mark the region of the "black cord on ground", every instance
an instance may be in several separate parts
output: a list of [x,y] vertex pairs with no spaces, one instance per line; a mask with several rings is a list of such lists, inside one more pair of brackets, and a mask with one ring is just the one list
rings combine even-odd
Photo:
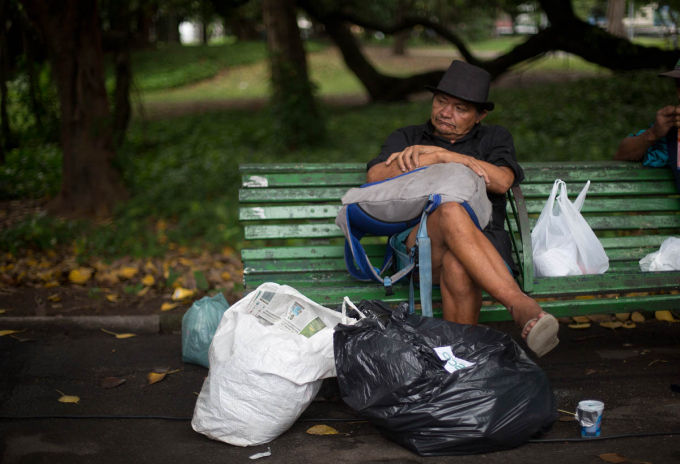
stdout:
[[[166,416],[109,415],[34,415],[30,416],[0,416],[0,420],[40,420],[63,419],[116,420],[157,420],[180,421],[191,421],[192,417]],[[542,444],[572,442],[588,442],[627,438],[638,438],[658,436],[667,436],[680,435],[680,431],[671,431],[667,432],[649,432],[629,434],[624,434],[584,438],[562,438],[532,439],[528,440],[528,443]],[[300,418],[298,422],[315,422],[319,423],[328,422],[368,422],[360,418]]]

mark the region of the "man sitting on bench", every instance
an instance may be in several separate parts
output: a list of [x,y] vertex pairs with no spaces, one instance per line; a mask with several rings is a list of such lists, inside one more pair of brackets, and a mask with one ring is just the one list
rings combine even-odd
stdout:
[[[506,204],[505,195],[509,188],[523,180],[523,172],[516,159],[512,135],[501,126],[482,126],[481,122],[495,105],[487,100],[491,76],[483,69],[455,59],[436,88],[428,87],[433,93],[431,116],[427,123],[398,129],[387,138],[379,155],[368,163],[367,182],[374,182],[390,178],[422,166],[440,163],[455,162],[466,165],[485,180],[488,196],[493,205],[492,220],[482,232],[476,227],[467,212],[460,204],[451,202],[440,205],[428,218],[427,225],[432,247],[432,282],[439,282],[442,298],[442,310],[444,319],[459,323],[476,324],[480,315],[482,288],[506,307],[515,321],[522,329],[522,336],[531,350],[542,357],[559,343],[557,336],[559,325],[554,316],[544,312],[537,302],[522,292],[513,276],[514,267],[508,234],[503,228]],[[414,244],[418,227],[402,233],[397,242],[403,242],[409,250]]]

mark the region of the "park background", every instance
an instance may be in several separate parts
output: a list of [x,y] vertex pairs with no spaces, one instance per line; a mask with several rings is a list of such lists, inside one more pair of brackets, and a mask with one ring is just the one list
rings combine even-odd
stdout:
[[[371,65],[381,74],[403,78],[420,74],[437,81],[452,59],[461,57],[488,67],[494,76],[490,97],[497,107],[484,122],[506,126],[513,133],[519,161],[611,160],[621,138],[651,124],[658,107],[677,103],[672,81],[657,78],[658,72],[672,67],[678,57],[676,25],[677,2],[587,1],[441,1],[313,2],[295,1],[233,1],[113,2],[64,2],[63,13],[48,11],[67,31],[69,19],[95,17],[103,68],[102,81],[114,116],[118,108],[122,63],[129,65],[128,116],[124,128],[111,136],[109,167],[119,175],[124,195],[109,207],[110,198],[90,192],[90,204],[103,203],[106,215],[57,203],[69,181],[61,168],[72,153],[64,153],[63,92],[57,78],[59,49],[48,41],[54,29],[34,1],[4,1],[3,60],[2,162],[0,166],[0,300],[0,314],[100,314],[110,310],[136,312],[180,311],[201,295],[222,291],[231,302],[240,297],[242,232],[238,220],[239,164],[283,162],[364,162],[376,155],[388,133],[399,127],[426,121],[431,103],[422,85],[398,97],[371,92],[352,69],[334,38],[327,35],[333,14],[342,21]],[[293,13],[300,47],[304,49],[304,72],[277,82],[281,56],[266,39],[285,17]],[[498,61],[550,30],[572,31],[564,42],[551,43],[503,68]],[[605,43],[592,42],[600,58],[588,53],[587,36],[577,36],[583,24],[587,34],[607,34]],[[404,26],[382,30],[361,26],[369,18],[384,24]],[[573,13],[572,22],[554,19],[565,8]],[[81,42],[97,41],[75,30]],[[645,56],[659,57],[651,67]],[[121,48],[120,30],[127,34]]]

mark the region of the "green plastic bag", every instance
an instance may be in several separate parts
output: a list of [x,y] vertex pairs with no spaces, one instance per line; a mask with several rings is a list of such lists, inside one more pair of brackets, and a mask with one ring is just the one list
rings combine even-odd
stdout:
[[209,348],[216,330],[224,313],[230,306],[221,292],[212,297],[204,297],[194,302],[190,308],[184,315],[182,319],[182,359],[184,362],[196,364],[209,368],[209,358],[208,354]]

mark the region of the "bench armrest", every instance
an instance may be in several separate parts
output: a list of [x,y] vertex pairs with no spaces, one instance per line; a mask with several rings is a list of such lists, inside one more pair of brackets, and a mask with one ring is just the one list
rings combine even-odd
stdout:
[[524,292],[529,293],[533,290],[533,280],[534,274],[533,257],[530,226],[527,208],[524,195],[520,185],[512,187],[508,195],[521,243],[521,253],[518,249],[514,233],[512,235],[512,227],[510,227],[511,235],[521,274],[521,285]]

